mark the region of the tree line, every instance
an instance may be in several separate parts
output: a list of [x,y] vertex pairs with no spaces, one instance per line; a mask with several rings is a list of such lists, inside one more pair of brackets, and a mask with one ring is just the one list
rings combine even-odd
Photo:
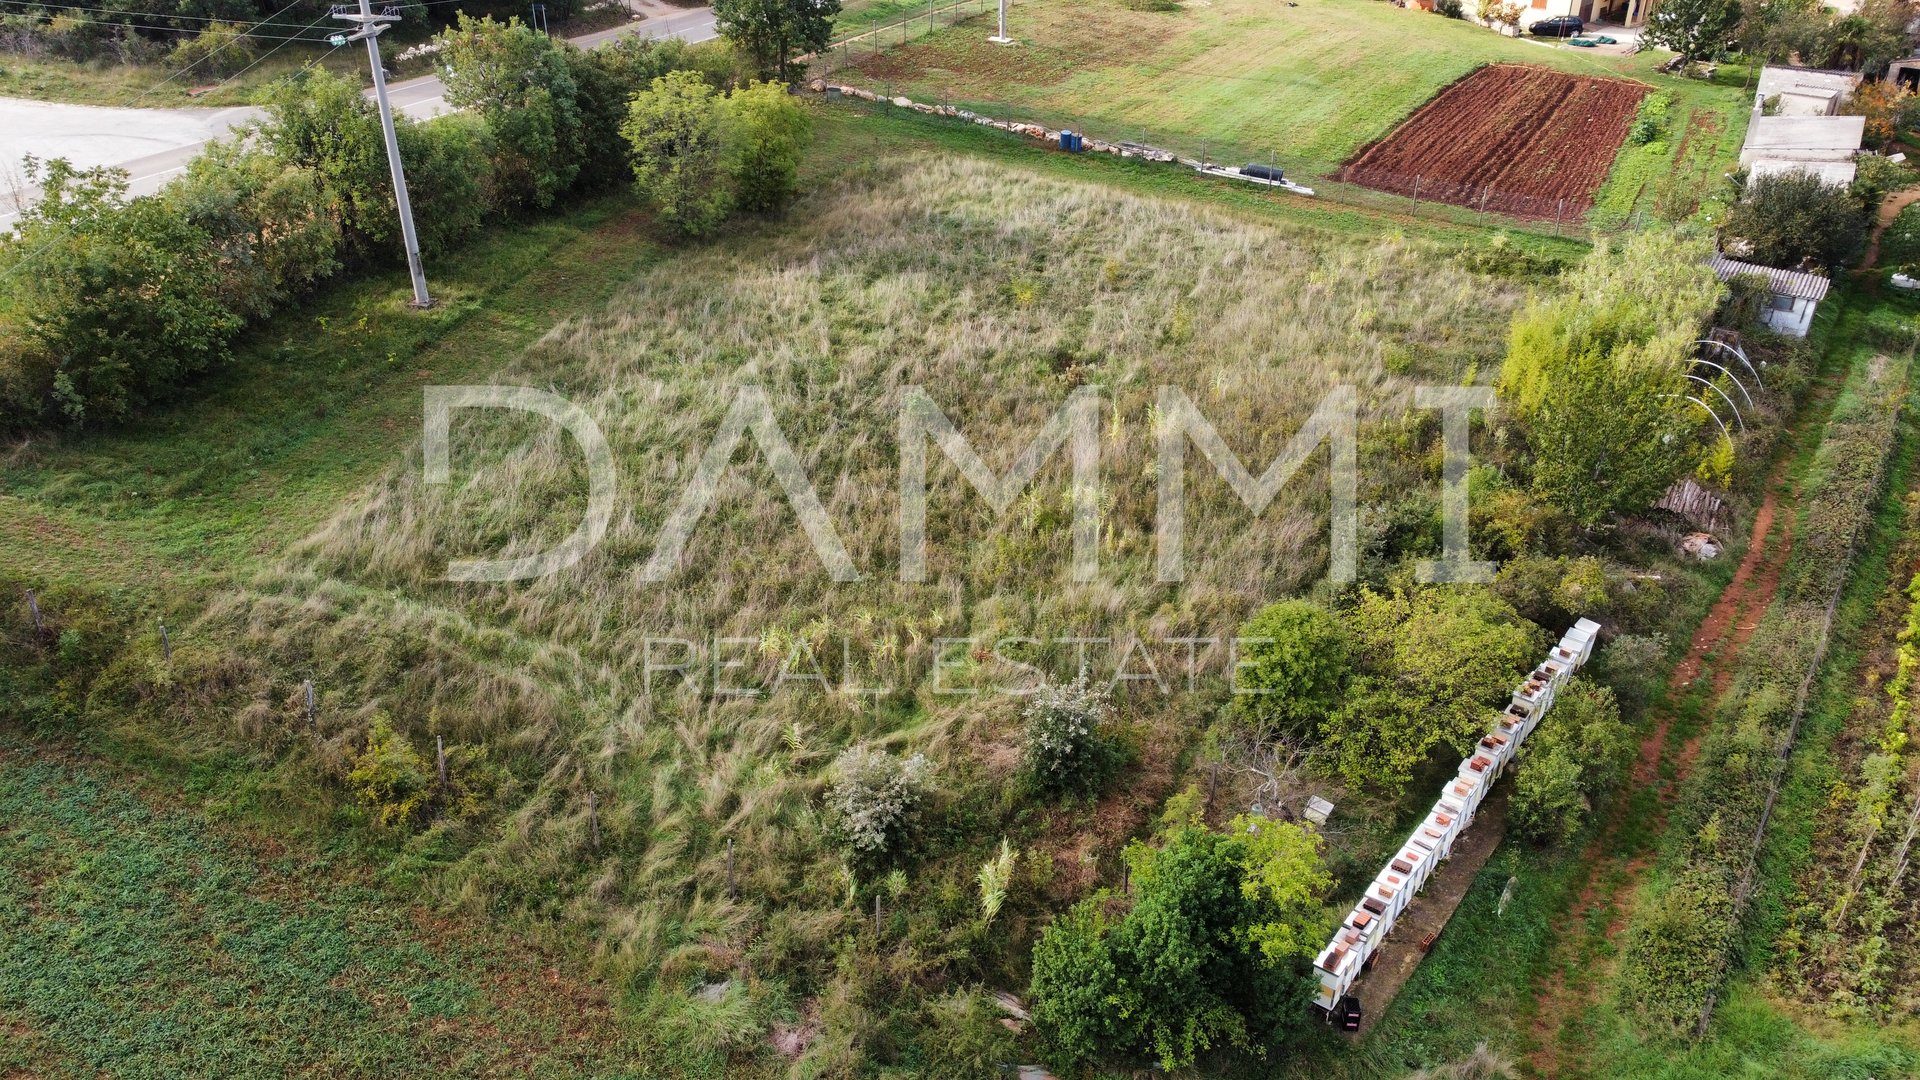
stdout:
[[[27,175],[43,192],[0,246],[0,427],[113,422],[176,395],[197,376],[228,361],[238,335],[336,275],[392,265],[399,255],[399,226],[377,113],[351,79],[311,70],[269,89],[266,118],[205,152],[154,197],[127,199],[124,171],[28,160]],[[451,114],[423,122],[395,119],[423,252],[431,256],[458,248],[489,222],[512,220],[633,181],[661,220],[686,235],[711,231],[733,210],[776,211],[794,196],[800,152],[809,136],[806,112],[780,86],[744,78],[731,47],[629,38],[589,52],[576,49],[517,23],[462,17],[439,37]]]

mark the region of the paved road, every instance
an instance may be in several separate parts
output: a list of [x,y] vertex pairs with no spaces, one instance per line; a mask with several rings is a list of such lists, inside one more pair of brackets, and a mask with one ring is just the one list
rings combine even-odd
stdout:
[[[82,168],[110,164],[128,171],[130,195],[150,195],[177,174],[213,140],[262,113],[258,108],[174,109],[108,108],[0,98],[0,228],[6,227],[38,194],[26,186],[18,163],[26,153],[42,158],[66,157]],[[654,0],[639,0],[649,17],[569,40],[578,47],[591,48],[622,36],[676,37],[693,43],[717,37],[714,15],[708,8],[676,9]],[[444,86],[436,74],[389,84],[389,96],[397,111],[419,120],[448,112]]]

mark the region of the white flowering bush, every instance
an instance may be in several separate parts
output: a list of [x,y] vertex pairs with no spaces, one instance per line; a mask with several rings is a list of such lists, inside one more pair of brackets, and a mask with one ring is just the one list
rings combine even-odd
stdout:
[[911,829],[923,800],[931,765],[924,755],[916,754],[903,759],[868,748],[856,747],[844,751],[831,766],[832,782],[825,797],[830,836],[856,861],[873,862],[894,851]]
[[1105,728],[1112,711],[1106,690],[1090,688],[1084,678],[1072,684],[1045,686],[1035,692],[1024,713],[1025,725],[1024,768],[1029,784],[1044,792],[1088,792],[1098,787],[1110,771],[1118,754]]

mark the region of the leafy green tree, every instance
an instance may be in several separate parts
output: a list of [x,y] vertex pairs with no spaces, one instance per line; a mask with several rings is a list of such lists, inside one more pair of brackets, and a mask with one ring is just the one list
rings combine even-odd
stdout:
[[824,50],[832,39],[833,21],[841,9],[840,0],[716,0],[713,9],[720,34],[753,59],[762,75],[788,82],[793,78],[795,56]]
[[1755,177],[1747,181],[1742,198],[1731,207],[1721,229],[1726,246],[1751,245],[1749,260],[1766,265],[1792,268],[1808,260],[1825,267],[1841,267],[1858,255],[1866,239],[1868,221],[1858,201],[1846,191],[1828,184],[1812,173],[1798,171]]
[[382,132],[375,108],[361,95],[358,82],[322,69],[313,69],[293,78],[277,81],[266,92],[267,117],[255,127],[260,144],[281,161],[313,170],[323,182],[335,214],[343,228],[348,252],[362,259],[378,255],[388,262],[403,256]]
[[1247,932],[1253,948],[1270,964],[1312,959],[1320,947],[1324,923],[1320,904],[1332,887],[1333,879],[1322,863],[1320,834],[1297,825],[1241,814],[1228,826],[1227,833],[1240,839],[1241,892],[1263,908],[1265,921],[1254,923]]
[[674,38],[653,39],[629,35],[590,50],[568,49],[563,52],[575,85],[584,151],[577,186],[595,190],[611,187],[630,179],[630,147],[620,131],[628,116],[628,103],[635,94],[650,87],[653,79],[685,66],[686,43]]
[[1510,813],[1518,832],[1546,842],[1564,842],[1577,833],[1596,799],[1617,783],[1636,749],[1632,729],[1623,722],[1612,690],[1583,678],[1574,678],[1558,693],[1553,707],[1529,741],[1519,766]]
[[1328,878],[1318,862],[1313,839],[1296,826],[1241,819],[1225,834],[1192,827],[1178,829],[1159,850],[1136,844],[1128,849],[1135,895],[1132,905],[1116,922],[1105,914],[1110,898],[1096,896],[1049,925],[1035,946],[1031,994],[1036,1025],[1049,1058],[1065,1067],[1101,1059],[1151,1058],[1164,1070],[1191,1068],[1203,1055],[1232,1048],[1265,1057],[1298,1026],[1310,993],[1304,950],[1312,920],[1317,919]]
[[72,422],[117,420],[167,393],[188,377],[224,361],[243,319],[222,301],[223,276],[211,238],[157,198],[125,201],[126,173],[108,169],[75,170],[65,159],[42,163],[28,157],[24,171],[28,182],[41,188],[41,198],[15,221],[13,235],[0,244],[0,277],[7,285],[0,297],[0,318],[8,324],[3,393],[10,421],[27,422],[63,415]]
[[1743,16],[1740,0],[1663,0],[1648,18],[1642,39],[1648,43],[1672,50],[1689,62],[1719,55],[1734,38]]
[[1592,526],[1619,512],[1641,510],[1697,461],[1703,452],[1692,437],[1707,420],[1687,410],[1687,357],[1718,303],[1723,289],[1704,263],[1708,242],[1650,230],[1619,244],[1600,244],[1578,269],[1564,277],[1554,298],[1531,306],[1515,318],[1500,382],[1502,399],[1527,432],[1534,491],[1581,525]]
[[711,232],[726,218],[734,197],[727,179],[722,104],[708,84],[692,72],[679,71],[653,80],[651,88],[634,96],[623,132],[633,149],[633,168],[637,187],[661,219],[685,235],[696,236]]
[[1388,594],[1363,589],[1347,618],[1359,674],[1322,730],[1322,742],[1334,753],[1336,767],[1351,784],[1390,793],[1402,790],[1418,766],[1441,744],[1465,752],[1484,731],[1489,713],[1544,647],[1543,635],[1496,595],[1481,588],[1430,587]]
[[1910,28],[1913,18],[1911,6],[1904,0],[1864,0],[1852,13],[1832,19],[1821,36],[1820,43],[1828,66],[1862,70],[1878,68],[1911,52],[1914,41]]
[[496,192],[503,204],[547,207],[574,184],[587,151],[578,100],[578,88],[566,54],[570,47],[513,19],[503,23],[461,15],[456,25],[435,37],[445,66],[446,101],[456,109],[473,109],[486,123],[494,138],[493,154]]
[[1348,641],[1341,623],[1324,608],[1301,599],[1275,603],[1258,612],[1241,630],[1241,666],[1236,673],[1236,694],[1232,706],[1232,718],[1264,741],[1286,734],[1305,735],[1317,729],[1337,705],[1348,674]]
[[756,82],[733,91],[726,99],[727,132],[738,203],[743,210],[766,213],[781,210],[795,197],[800,156],[811,136],[811,122],[804,108],[780,83]]
[[[496,182],[493,170],[493,135],[484,120],[466,112],[438,116],[422,123],[397,124],[396,133],[403,161],[421,250],[429,255],[455,249],[471,237],[496,209]],[[389,217],[397,213],[390,201],[380,208]]]

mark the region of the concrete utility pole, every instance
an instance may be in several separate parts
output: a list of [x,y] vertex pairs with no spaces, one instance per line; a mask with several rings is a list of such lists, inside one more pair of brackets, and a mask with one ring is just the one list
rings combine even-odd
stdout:
[[1013,44],[1013,40],[1007,34],[1007,10],[1008,0],[999,0],[998,7],[998,34],[987,39],[992,43],[1003,45]]
[[433,304],[428,293],[400,154],[377,39],[387,26],[398,21],[399,15],[390,8],[377,15],[371,12],[369,0],[359,0],[358,13],[335,8],[333,17],[360,26],[353,34],[335,37],[337,44],[364,39],[369,54],[377,104],[383,130],[399,218],[411,276],[415,307],[425,309]]

